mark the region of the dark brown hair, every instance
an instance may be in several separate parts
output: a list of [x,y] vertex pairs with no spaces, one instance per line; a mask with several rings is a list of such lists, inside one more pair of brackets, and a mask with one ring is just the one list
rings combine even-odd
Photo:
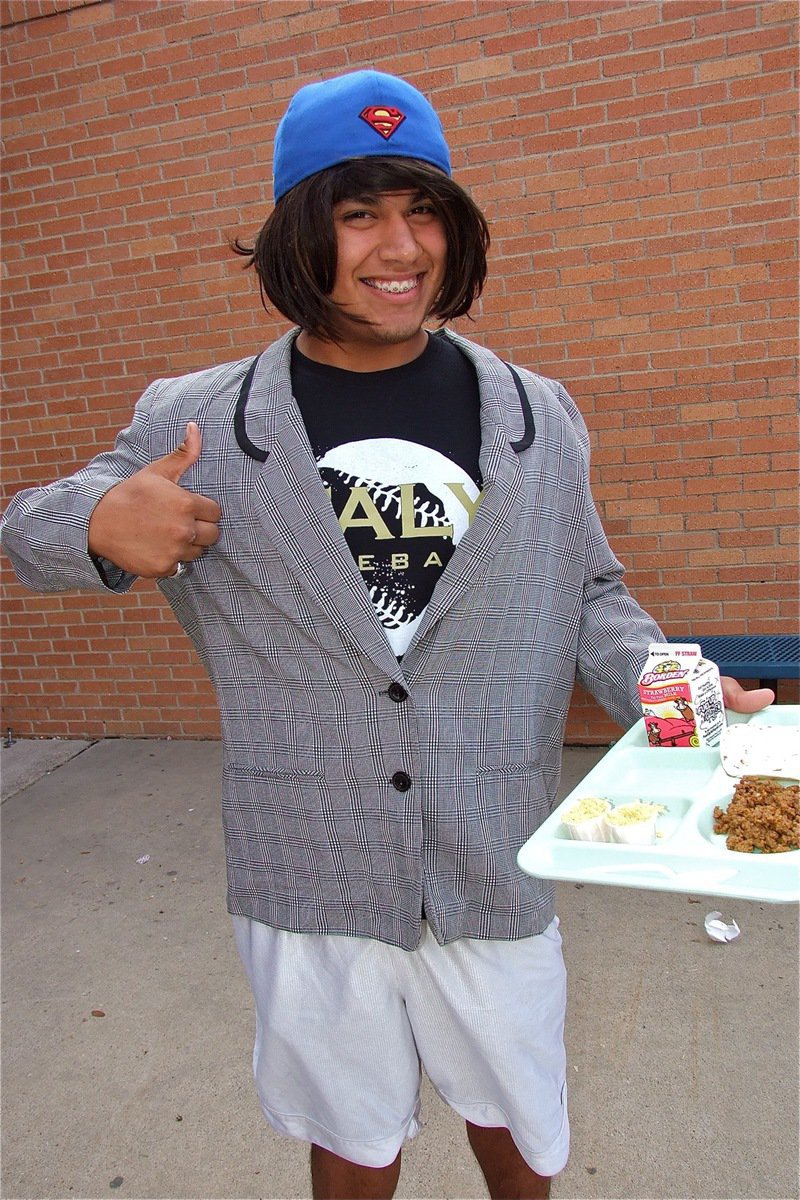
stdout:
[[349,314],[329,298],[335,282],[337,260],[336,237],[332,215],[335,204],[391,191],[412,190],[432,203],[446,231],[447,259],[444,283],[430,313],[443,322],[466,314],[481,293],[486,275],[486,256],[490,239],[485,217],[463,189],[441,171],[418,160],[386,157],[374,157],[351,160],[324,170],[302,181],[281,197],[250,248],[235,240],[233,250],[249,259],[245,266],[256,268],[263,305],[269,300],[285,317],[316,337],[335,343],[340,333],[342,317],[363,323],[364,319]]

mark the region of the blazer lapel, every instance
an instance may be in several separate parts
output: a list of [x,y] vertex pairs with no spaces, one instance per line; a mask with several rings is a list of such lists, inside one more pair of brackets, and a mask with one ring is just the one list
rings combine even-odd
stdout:
[[299,410],[291,393],[290,358],[294,330],[269,348],[260,359],[253,378],[245,413],[247,437],[267,453],[255,477],[255,492],[267,538],[316,610],[337,628],[344,640],[355,645],[389,675],[397,676],[397,662],[323,486]]
[[523,471],[517,454],[510,444],[522,434],[523,418],[512,375],[496,357],[448,331],[448,335],[474,364],[478,376],[481,410],[481,442],[480,465],[483,482],[483,495],[472,523],[464,534],[436,585],[430,603],[409,647],[409,652],[478,579],[510,532],[523,496]]

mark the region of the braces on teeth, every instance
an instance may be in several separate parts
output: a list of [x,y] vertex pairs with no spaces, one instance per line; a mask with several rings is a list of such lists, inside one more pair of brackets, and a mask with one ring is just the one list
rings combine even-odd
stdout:
[[396,294],[408,292],[412,290],[417,285],[417,279],[405,282],[395,281],[387,283],[375,281],[369,281],[369,285],[379,290]]

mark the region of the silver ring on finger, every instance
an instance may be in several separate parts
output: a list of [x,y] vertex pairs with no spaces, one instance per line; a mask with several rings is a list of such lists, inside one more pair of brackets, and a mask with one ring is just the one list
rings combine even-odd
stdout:
[[179,578],[183,576],[187,571],[187,565],[184,561],[179,561],[176,566],[171,578]]

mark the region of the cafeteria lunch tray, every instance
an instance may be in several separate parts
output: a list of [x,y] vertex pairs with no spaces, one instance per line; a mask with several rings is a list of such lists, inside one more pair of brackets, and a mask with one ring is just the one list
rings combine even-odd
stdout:
[[[518,864],[527,874],[548,879],[782,903],[800,901],[800,850],[771,853],[749,853],[727,850],[725,835],[713,833],[714,806],[726,808],[737,781],[723,771],[718,749],[648,746],[643,719],[622,737],[558,806],[518,852]],[[651,846],[571,840],[560,818],[579,799],[590,796],[603,797],[615,805],[642,799],[665,808],[657,822],[657,842]],[[745,720],[752,725],[786,726],[789,737],[800,728],[800,705],[775,705],[747,719],[729,712],[729,724]]]

